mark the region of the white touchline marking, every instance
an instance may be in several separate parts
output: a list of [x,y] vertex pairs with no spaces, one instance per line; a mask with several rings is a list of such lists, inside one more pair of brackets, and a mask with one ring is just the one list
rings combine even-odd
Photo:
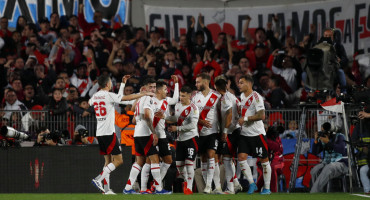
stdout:
[[353,194],[351,195],[359,196],[363,197],[370,198],[370,196],[369,195],[357,194]]

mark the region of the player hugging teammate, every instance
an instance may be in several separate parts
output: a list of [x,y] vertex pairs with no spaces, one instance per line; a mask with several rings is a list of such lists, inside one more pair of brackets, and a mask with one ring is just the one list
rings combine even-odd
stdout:
[[[265,137],[266,133],[262,121],[265,117],[265,110],[262,97],[256,92],[252,90],[253,78],[247,75],[241,77],[238,84],[241,94],[240,100],[227,90],[227,80],[222,77],[217,77],[215,83],[215,90],[210,89],[210,75],[202,73],[196,77],[196,85],[197,91],[193,92],[191,88],[187,86],[182,87],[180,93],[176,75],[171,77],[175,83],[175,88],[173,98],[167,97],[167,84],[150,78],[146,79],[142,90],[147,92],[133,96],[128,96],[124,99],[120,96],[114,101],[138,99],[130,102],[135,110],[135,119],[136,123],[134,137],[136,156],[136,161],[132,166],[129,177],[123,192],[125,194],[169,194],[173,192],[163,189],[162,182],[172,162],[172,157],[169,144],[166,138],[165,129],[165,122],[175,123],[167,127],[170,132],[177,132],[176,147],[176,165],[179,172],[184,178],[183,190],[186,195],[193,194],[193,188],[195,160],[197,153],[200,157],[202,174],[205,183],[204,194],[234,194],[242,189],[236,177],[235,163],[239,164],[241,171],[249,183],[248,194],[252,194],[258,189],[253,179],[250,167],[247,162],[248,156],[259,157],[263,168],[264,186],[260,194],[270,194],[270,185],[271,169],[267,155],[268,149]],[[123,161],[117,164],[120,160],[113,157],[113,162],[106,157],[106,166],[103,170],[102,174],[93,180],[94,184],[103,191],[107,192],[100,185],[102,180],[109,178],[109,173]],[[228,186],[224,192],[221,187],[219,161],[223,161],[225,168],[225,176]],[[141,171],[141,188],[139,193],[132,187]],[[151,172],[154,184],[151,189],[147,188],[148,179]],[[170,105],[175,105],[173,115],[169,111]],[[99,105],[95,109],[98,117]],[[212,191],[212,181],[215,185]],[[110,89],[108,84],[106,90]]]

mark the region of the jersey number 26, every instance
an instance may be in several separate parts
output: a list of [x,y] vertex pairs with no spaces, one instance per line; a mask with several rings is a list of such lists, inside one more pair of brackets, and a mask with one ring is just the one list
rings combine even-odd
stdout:
[[105,106],[106,105],[105,102],[101,101],[103,102],[94,102],[94,111],[95,109],[96,116],[105,116],[107,113]]

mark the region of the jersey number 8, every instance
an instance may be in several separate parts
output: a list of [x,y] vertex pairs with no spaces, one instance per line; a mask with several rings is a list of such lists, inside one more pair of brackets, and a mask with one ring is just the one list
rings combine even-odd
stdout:
[[101,101],[103,102],[96,103],[98,102],[94,102],[94,109],[97,117],[98,116],[105,116],[107,113],[105,106],[106,105],[105,102]]

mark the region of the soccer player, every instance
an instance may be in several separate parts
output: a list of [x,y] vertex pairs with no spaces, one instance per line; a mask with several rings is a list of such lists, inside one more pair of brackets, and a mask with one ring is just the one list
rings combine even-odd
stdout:
[[104,155],[105,160],[105,164],[102,173],[92,180],[92,183],[100,190],[105,194],[114,194],[112,190],[105,191],[103,187],[101,182],[105,179],[105,181],[109,182],[110,173],[123,163],[121,151],[117,137],[114,131],[114,121],[115,119],[114,104],[123,101],[136,99],[148,95],[155,95],[152,93],[148,92],[140,94],[136,94],[124,96],[109,92],[112,88],[112,84],[111,79],[107,76],[101,75],[98,80],[98,83],[101,90],[94,94],[89,101],[90,106],[94,106],[96,116],[97,120],[97,129],[96,133],[99,144],[101,154]]
[[[165,120],[158,117],[159,116],[154,116],[153,123],[153,127],[158,135],[159,137],[158,143],[159,155],[162,159],[163,162],[161,163],[160,168],[161,180],[163,180],[172,162],[172,154],[170,151],[170,146],[166,137],[165,128]],[[166,82],[160,81],[156,81],[156,89],[155,96],[152,98],[154,107],[154,114],[159,112],[163,113],[168,113],[168,105],[174,105],[178,102],[179,96],[179,92],[178,79],[176,75],[172,75],[171,77],[174,81],[175,85],[174,93],[172,98],[167,96],[168,91]],[[147,158],[147,161],[144,165],[141,172],[141,189],[140,194],[150,194],[151,192],[147,187],[147,183],[149,178],[150,166],[150,162]]]
[[[210,76],[204,73],[202,73],[197,75],[196,80],[196,86],[198,91],[192,98],[192,102],[199,108],[200,114],[198,125],[199,136],[199,153],[201,156],[202,162],[201,166],[202,170],[202,175],[206,183],[206,186],[203,193],[210,194],[211,190],[211,186],[215,170],[215,153],[217,149],[218,143],[217,139],[218,133],[218,120],[217,107],[220,98],[220,94],[215,91],[210,89],[209,84],[211,79]],[[216,188],[214,192],[219,194],[223,193],[221,186],[219,181],[215,181]]]
[[[235,192],[241,190],[242,188],[237,179],[235,175],[235,168],[233,163],[232,158],[236,158],[237,148],[238,139],[240,135],[240,126],[238,122],[239,117],[238,110],[240,102],[235,96],[226,89],[227,85],[227,80],[217,77],[216,79],[215,86],[216,90],[222,95],[220,100],[221,104],[221,115],[222,117],[220,121],[220,129],[222,134],[221,138],[223,145],[221,151],[222,156],[223,154],[223,161],[225,169],[225,176],[227,183],[227,188],[225,192],[227,194],[235,194]],[[235,189],[233,188],[235,184]]]
[[260,194],[271,194],[270,187],[271,172],[271,168],[268,157],[268,150],[267,143],[265,137],[266,134],[262,120],[266,119],[265,118],[265,110],[263,100],[261,96],[256,92],[252,90],[253,82],[253,78],[247,74],[239,79],[239,87],[241,94],[241,118],[239,119],[239,123],[242,127],[238,145],[238,158],[239,162],[242,172],[247,179],[250,185],[247,193],[252,194],[258,189],[253,179],[250,167],[247,163],[247,158],[249,154],[255,157],[259,157],[263,168],[264,188]]
[[[136,162],[132,166],[130,173],[129,178],[125,187],[123,191],[124,194],[136,194],[136,190],[133,190],[132,186],[136,181],[137,177],[141,170],[147,158],[149,158],[151,165],[151,173],[152,173],[157,194],[168,194],[170,193],[162,188],[162,184],[160,172],[159,159],[158,152],[156,148],[158,141],[158,135],[155,131],[153,126],[154,110],[154,105],[152,97],[142,97],[136,102],[135,109],[135,115],[136,123],[134,135],[134,139],[136,154]],[[156,81],[152,78],[147,78],[144,82],[144,86],[146,91],[155,91],[156,87]]]
[[194,177],[194,162],[198,149],[198,129],[197,125],[199,117],[199,112],[198,108],[195,104],[190,101],[192,92],[191,87],[183,86],[180,92],[180,103],[177,103],[175,107],[175,115],[173,116],[166,117],[166,120],[170,121],[177,122],[177,126],[169,126],[169,131],[176,132],[178,133],[176,153],[176,165],[179,171],[184,177],[184,194],[188,195],[193,194],[192,190]]

